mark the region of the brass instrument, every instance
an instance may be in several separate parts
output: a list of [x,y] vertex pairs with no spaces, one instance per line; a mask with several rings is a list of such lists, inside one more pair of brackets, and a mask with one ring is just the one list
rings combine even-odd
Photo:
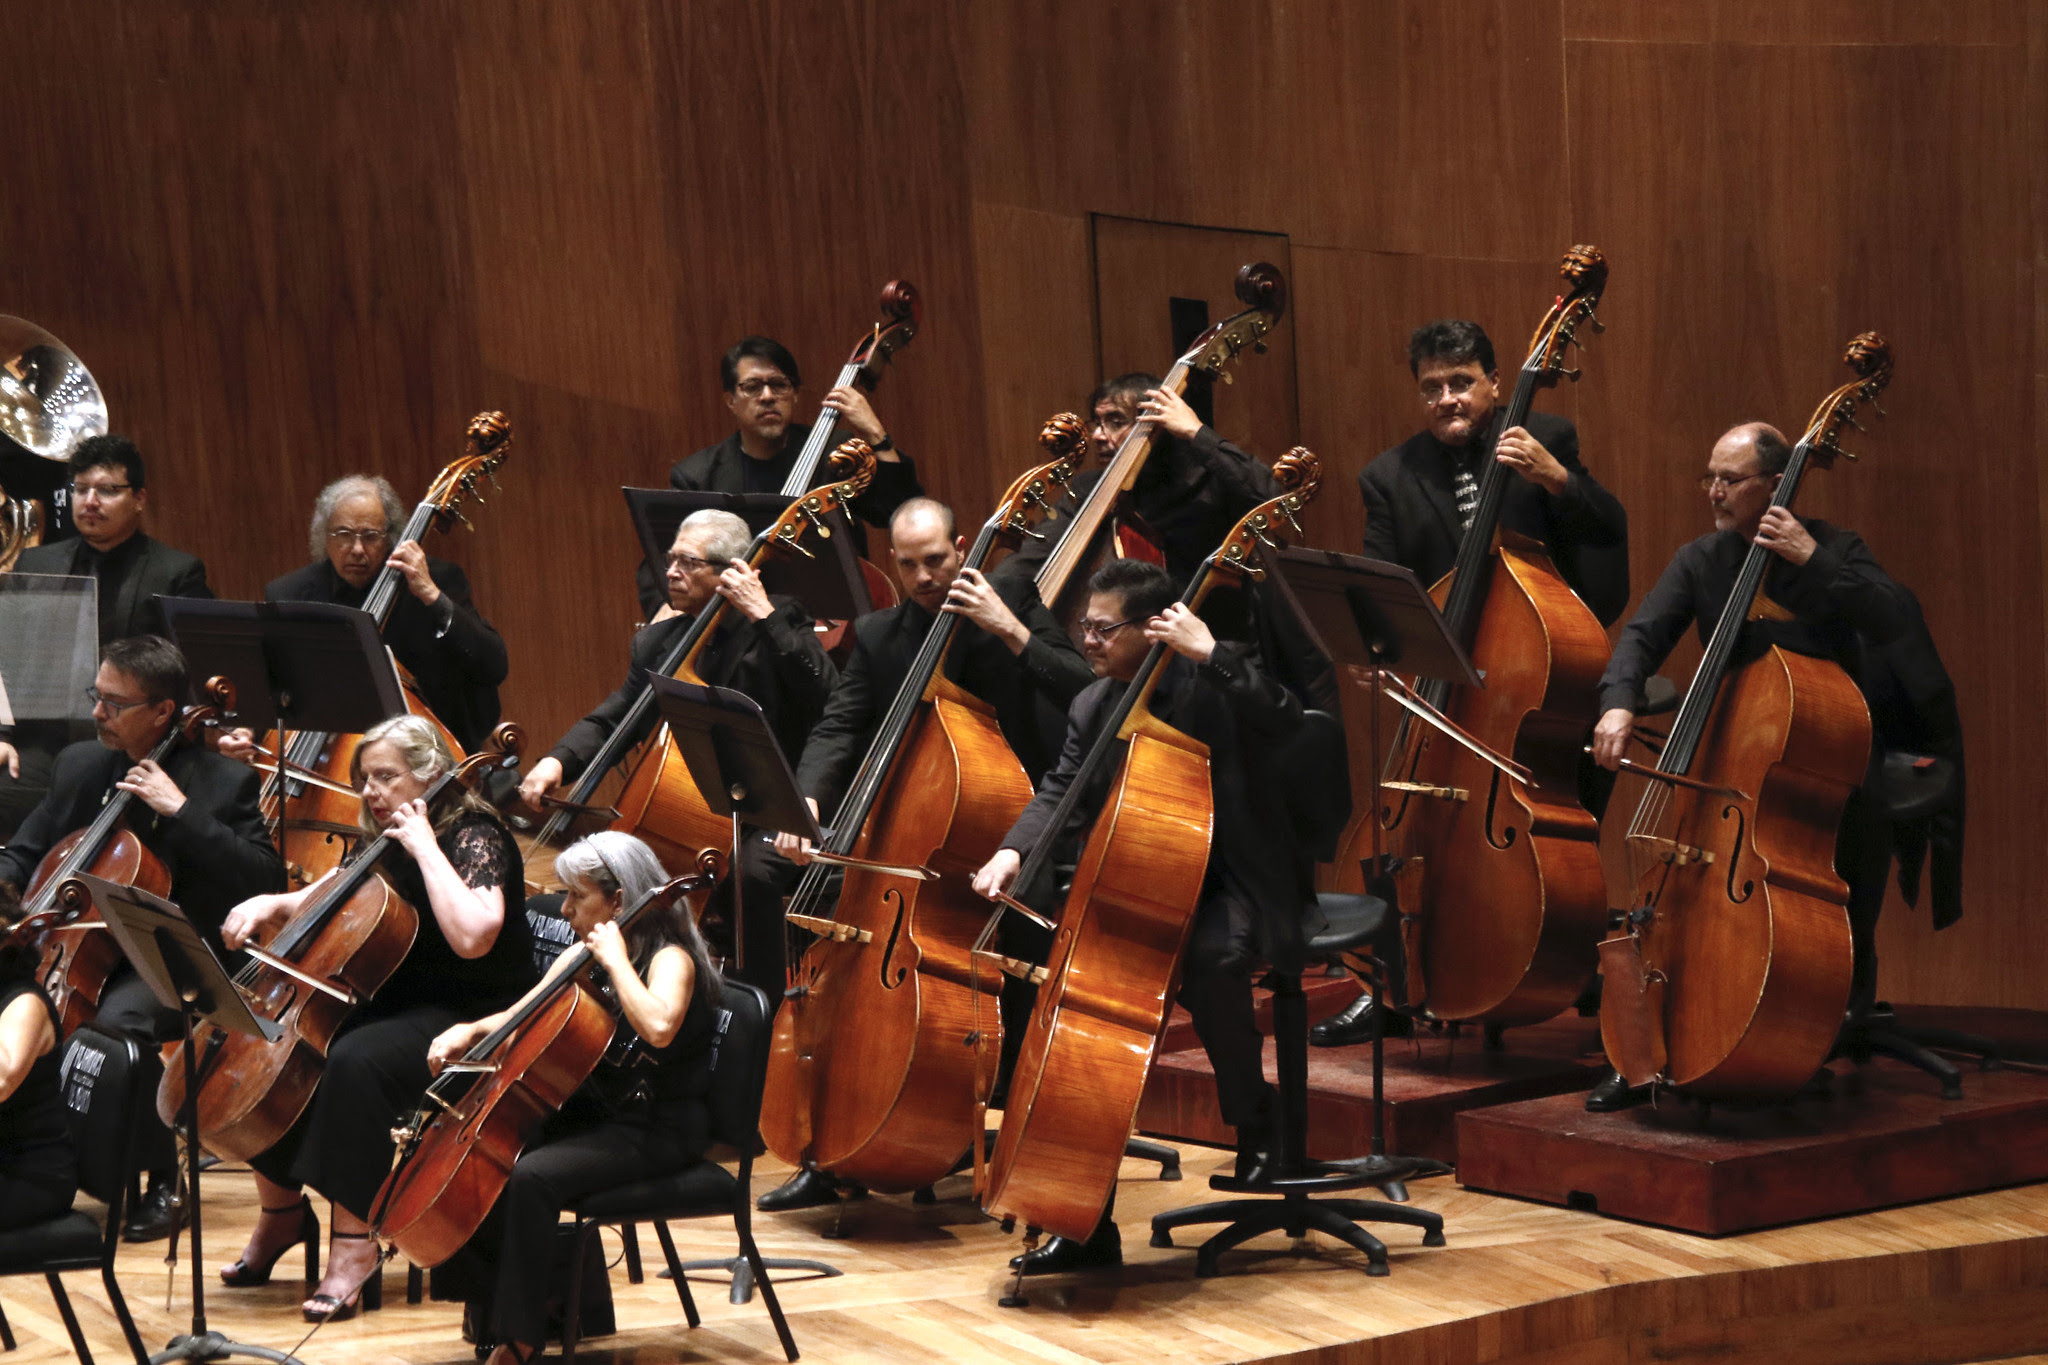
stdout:
[[59,508],[43,506],[42,497],[54,498],[66,474],[64,463],[79,443],[109,430],[109,414],[101,389],[80,358],[51,333],[20,317],[0,315],[0,473],[13,488],[12,495],[0,488],[0,574],[12,570],[21,550],[39,544]]

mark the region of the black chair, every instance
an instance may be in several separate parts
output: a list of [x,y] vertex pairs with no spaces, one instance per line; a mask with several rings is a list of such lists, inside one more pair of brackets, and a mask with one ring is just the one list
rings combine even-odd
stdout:
[[[0,1277],[40,1273],[45,1277],[80,1362],[91,1365],[93,1359],[60,1276],[65,1272],[98,1270],[136,1365],[148,1365],[148,1358],[114,1273],[126,1198],[137,1176],[137,1134],[143,1131],[144,1107],[154,1105],[153,1077],[161,1067],[148,1068],[136,1042],[85,1026],[77,1029],[64,1045],[62,1072],[81,1190],[106,1204],[104,1225],[77,1208],[45,1223],[0,1234]],[[12,1335],[0,1313],[0,1342],[10,1352],[16,1346]]]
[[[666,1224],[669,1220],[710,1216],[732,1217],[744,1268],[758,1287],[789,1362],[800,1356],[751,1230],[751,1174],[768,1059],[772,1016],[766,996],[756,987],[729,979],[726,983],[709,1093],[712,1138],[737,1149],[739,1157],[736,1174],[707,1158],[678,1173],[622,1187],[589,1198],[573,1209],[579,1233],[570,1265],[581,1265],[591,1239],[602,1225],[652,1222],[690,1328],[701,1320]],[[572,1277],[564,1322],[563,1355],[574,1355],[579,1325],[581,1277]]]
[[[1219,1174],[1210,1177],[1211,1189],[1245,1195],[1280,1195],[1281,1199],[1245,1198],[1212,1202],[1162,1213],[1152,1220],[1151,1246],[1172,1247],[1171,1230],[1181,1226],[1225,1222],[1197,1251],[1197,1276],[1215,1276],[1219,1254],[1267,1231],[1281,1230],[1298,1239],[1314,1227],[1366,1253],[1368,1276],[1389,1274],[1386,1245],[1357,1225],[1361,1221],[1391,1222],[1423,1228],[1425,1246],[1444,1246],[1441,1215],[1392,1203],[1359,1199],[1316,1199],[1316,1195],[1376,1186],[1405,1201],[1405,1179],[1448,1172],[1449,1167],[1424,1159],[1386,1156],[1381,1100],[1383,1049],[1378,1010],[1373,1011],[1374,1135],[1371,1154],[1344,1162],[1310,1161],[1306,1156],[1307,1102],[1307,1007],[1299,976],[1273,973],[1273,1025],[1279,1074],[1272,1166],[1243,1177]],[[1324,894],[1317,898],[1327,927],[1308,941],[1310,958],[1344,963],[1378,999],[1385,998],[1383,974],[1368,949],[1388,943],[1394,931],[1387,902],[1376,896]],[[1399,951],[1397,942],[1381,950]]]

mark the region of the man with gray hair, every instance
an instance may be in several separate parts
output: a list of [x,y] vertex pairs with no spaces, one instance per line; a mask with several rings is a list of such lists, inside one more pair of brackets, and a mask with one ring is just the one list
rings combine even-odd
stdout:
[[[720,597],[732,606],[697,659],[697,671],[707,684],[741,691],[757,702],[793,764],[839,675],[818,642],[812,618],[794,598],[770,595],[745,557],[753,539],[744,520],[729,512],[705,508],[689,515],[678,529],[666,560],[665,579],[673,615],[647,624],[633,638],[627,675],[619,687],[579,722],[527,772],[519,795],[531,806],[583,774],[647,688],[646,675],[661,665],[700,615]],[[766,857],[767,844],[757,836],[750,839],[743,874],[747,910],[746,979],[778,993],[782,988],[782,931],[779,887],[755,862]],[[658,715],[651,707],[638,719],[627,745],[637,745],[654,731]],[[714,945],[730,957],[729,942]]]
[[417,540],[398,541],[407,516],[392,485],[382,477],[356,474],[329,483],[317,498],[309,529],[310,564],[266,584],[265,601],[314,601],[361,608],[379,574],[388,566],[402,578],[405,591],[398,594],[383,629],[383,639],[413,677],[426,703],[466,750],[478,749],[500,718],[499,688],[509,672],[508,653],[500,635],[474,607],[465,573],[457,564],[427,555]]

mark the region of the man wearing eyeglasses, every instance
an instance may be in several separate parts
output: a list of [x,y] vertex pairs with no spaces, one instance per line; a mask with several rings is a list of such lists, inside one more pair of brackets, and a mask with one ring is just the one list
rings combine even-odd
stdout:
[[[698,670],[705,683],[742,692],[757,702],[789,759],[797,761],[839,673],[818,643],[813,621],[796,599],[769,594],[746,558],[753,537],[741,517],[721,510],[703,509],[689,515],[678,529],[665,565],[669,604],[675,614],[648,624],[633,637],[626,680],[529,769],[519,787],[520,796],[535,810],[564,784],[581,777],[646,689],[645,675],[661,665],[702,612],[722,597],[732,608],[698,657]],[[749,838],[742,867],[746,908],[746,979],[779,993],[784,987],[779,885],[765,868],[769,851],[765,839]],[[620,757],[652,733],[660,716],[649,707],[636,723]],[[712,905],[718,909],[728,878]]]
[[[96,578],[99,643],[164,630],[159,596],[213,598],[202,561],[150,537],[141,529],[148,502],[146,463],[138,449],[125,437],[105,434],[82,441],[69,458],[71,515],[78,537],[22,551],[14,572]],[[68,721],[35,720],[0,728],[0,839],[12,832],[48,789],[51,766],[71,735]]]
[[387,564],[403,578],[402,587],[383,629],[383,638],[414,679],[430,709],[467,750],[479,749],[501,717],[498,689],[508,674],[508,654],[502,638],[474,606],[466,575],[458,565],[426,554],[417,540],[395,544],[407,517],[393,486],[382,477],[351,475],[329,484],[317,498],[310,525],[311,563],[265,585],[264,600],[325,602],[361,608],[374,581]]
[[[230,908],[251,896],[284,890],[284,866],[269,841],[259,804],[259,778],[252,769],[182,740],[158,762],[148,757],[169,732],[190,693],[185,661],[175,645],[156,635],[139,635],[105,645],[90,696],[97,739],[66,746],[56,759],[50,790],[0,853],[0,881],[25,889],[43,858],[65,837],[90,825],[108,800],[121,792],[134,797],[123,823],[164,866],[170,875],[170,896],[223,954],[218,931]],[[181,1033],[179,1012],[165,1008],[125,963],[110,978],[99,1002],[96,1023],[149,1044],[174,1040]],[[177,1217],[175,1158],[169,1134],[152,1111],[144,1121],[149,1187],[123,1227],[127,1241],[146,1241],[168,1236]]]
[[[779,342],[763,336],[745,336],[721,357],[720,374],[725,401],[736,430],[720,443],[697,451],[676,463],[670,471],[670,485],[679,490],[736,493],[776,493],[782,489],[812,431],[812,424],[796,421],[802,381],[795,357]],[[837,441],[857,437],[876,450],[877,464],[872,483],[849,505],[854,513],[873,526],[884,528],[899,505],[922,494],[913,462],[897,449],[866,397],[856,386],[838,386],[823,395],[819,420],[835,420]],[[657,567],[643,563],[639,576],[640,604],[651,620],[666,600]],[[814,480],[821,485],[832,477],[828,463],[821,461]]]

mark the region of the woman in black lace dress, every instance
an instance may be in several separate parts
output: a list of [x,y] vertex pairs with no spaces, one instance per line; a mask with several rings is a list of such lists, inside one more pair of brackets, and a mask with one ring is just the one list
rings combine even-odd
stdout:
[[[0,946],[0,1232],[28,1227],[63,1214],[70,1208],[76,1188],[76,1170],[61,1092],[58,1021],[55,1010],[34,979],[40,953],[33,943]],[[10,891],[0,886],[0,935],[19,918],[20,906]]]
[[[709,1144],[708,1090],[722,982],[686,904],[642,912],[622,931],[613,921],[618,914],[669,879],[653,853],[632,835],[606,831],[577,842],[557,858],[555,870],[567,891],[561,911],[596,961],[586,979],[619,1017],[619,1026],[605,1058],[514,1166],[503,1194],[465,1251],[435,1273],[438,1298],[452,1279],[471,1304],[469,1319],[478,1341],[497,1343],[489,1365],[524,1365],[544,1344],[556,1226],[564,1209],[595,1193],[681,1170],[699,1159]],[[507,1021],[510,1010],[446,1029],[431,1045],[428,1064],[436,1071]],[[564,970],[571,944],[547,977]]]
[[[457,1022],[512,1004],[535,979],[520,860],[512,835],[489,807],[459,783],[450,783],[430,812],[421,798],[453,760],[434,727],[420,718],[401,715],[372,728],[356,751],[352,776],[363,797],[363,826],[393,836],[378,872],[419,914],[419,933],[402,964],[373,998],[356,1007],[336,1038],[312,1101],[296,1126],[271,1150],[253,1161],[263,1210],[241,1259],[220,1272],[230,1286],[266,1283],[281,1252],[300,1240],[314,1212],[301,1190],[309,1185],[332,1201],[332,1230],[327,1277],[302,1309],[309,1322],[347,1318],[357,1311],[358,1288],[377,1263],[366,1220],[394,1154],[389,1130],[408,1114],[430,1080],[426,1053],[434,1038]],[[229,948],[268,938],[319,891],[318,883],[297,893],[253,898],[231,911],[222,929]],[[380,1296],[374,1278],[366,1288],[373,1308]]]

